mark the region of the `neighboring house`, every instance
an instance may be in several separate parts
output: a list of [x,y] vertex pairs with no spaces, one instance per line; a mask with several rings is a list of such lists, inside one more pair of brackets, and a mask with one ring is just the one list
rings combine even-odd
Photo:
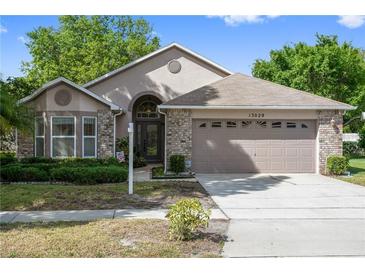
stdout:
[[356,109],[349,105],[252,77],[240,74],[235,74],[211,61],[175,43],[145,56],[131,63],[80,86],[64,78],[59,78],[46,84],[21,101],[34,107],[37,112],[35,138],[19,134],[17,152],[19,157],[35,156],[58,157],[106,157],[115,155],[115,139],[127,135],[128,122],[135,122],[135,150],[150,162],[164,162],[167,167],[169,157],[174,154],[183,154],[194,172],[325,172],[325,163],[328,155],[342,155],[342,117],[345,110]]

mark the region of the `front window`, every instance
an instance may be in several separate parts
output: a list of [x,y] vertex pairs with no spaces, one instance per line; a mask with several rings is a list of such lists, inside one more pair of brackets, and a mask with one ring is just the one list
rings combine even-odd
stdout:
[[35,120],[35,156],[38,157],[44,157],[45,131],[44,125],[45,126],[43,117],[36,117]]
[[52,157],[76,157],[76,138],[75,121],[75,117],[52,117],[52,125],[51,123],[52,129],[51,135],[52,147],[51,145],[52,153]]
[[147,118],[153,119],[158,118],[160,117],[157,109],[157,105],[155,102],[151,101],[146,101],[138,105],[136,112],[137,118]]
[[87,158],[88,157],[95,158],[96,156],[96,145],[97,141],[96,126],[97,125],[96,121],[96,117],[84,117],[82,118],[83,126],[83,157]]

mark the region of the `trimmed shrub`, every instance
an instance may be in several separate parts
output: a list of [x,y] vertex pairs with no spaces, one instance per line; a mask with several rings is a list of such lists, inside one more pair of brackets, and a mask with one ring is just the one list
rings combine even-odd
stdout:
[[169,221],[169,229],[170,239],[184,240],[188,240],[192,239],[198,228],[204,228],[208,226],[209,222],[210,215],[210,211],[205,211],[202,206],[198,199],[182,199],[175,204],[176,205],[171,206],[166,216]]
[[334,156],[329,156],[327,159],[327,169],[330,175],[339,175],[344,174],[347,170],[349,166],[349,159],[344,156],[340,156],[332,155]]
[[185,171],[185,157],[182,155],[171,155],[170,158],[170,170],[176,173],[177,174]]
[[49,175],[51,169],[58,167],[60,165],[57,163],[38,163],[36,164],[21,164],[21,167],[26,168],[30,167],[34,167],[40,170],[44,171]]
[[345,141],[347,142],[343,142],[343,151],[344,155],[349,156],[358,156],[362,154],[362,148],[360,147],[358,142],[350,141]]
[[120,163],[117,158],[113,157],[107,157],[109,158],[98,159],[99,164],[106,165],[115,165],[119,166],[121,165],[125,165],[124,163]]
[[0,165],[2,166],[10,164],[17,163],[17,160],[14,153],[0,153]]
[[61,167],[53,169],[50,172],[51,179],[55,181],[59,181],[72,183],[79,184],[92,184],[115,183],[122,182],[126,180],[128,176],[128,172],[126,168],[122,167],[112,166],[97,166],[93,167]]
[[155,177],[159,177],[164,176],[164,167],[162,166],[158,166],[160,167],[153,167],[152,170],[152,176]]
[[55,163],[61,161],[56,159],[44,157],[25,157],[27,158],[21,158],[19,162],[24,164],[28,164],[45,163]]
[[147,163],[144,157],[140,156],[134,156],[133,163],[133,167],[135,168],[142,167],[147,165]]
[[1,178],[2,181],[11,182],[22,182],[41,181],[45,181],[49,180],[49,177],[46,171],[40,169],[36,167],[24,167],[20,165],[16,164],[12,165],[9,165],[1,168],[0,174]]
[[74,167],[89,166],[93,166],[100,165],[100,163],[98,159],[92,158],[66,158],[58,161],[60,166]]
[[360,148],[364,149],[365,151],[365,124],[359,131],[359,136],[360,138],[358,143]]

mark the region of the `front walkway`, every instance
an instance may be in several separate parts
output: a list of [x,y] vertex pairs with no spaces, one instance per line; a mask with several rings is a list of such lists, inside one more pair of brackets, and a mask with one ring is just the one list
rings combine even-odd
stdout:
[[[89,221],[99,219],[129,218],[134,219],[164,219],[167,213],[167,209],[112,209],[108,210],[70,210],[48,211],[4,211],[0,212],[0,223],[33,222],[44,222],[67,221]],[[220,209],[212,209],[211,219],[227,219]]]
[[231,219],[227,234],[229,240],[224,247],[224,256],[229,257],[294,256],[365,256],[365,187],[344,182],[324,176],[312,174],[288,174],[276,175],[264,174],[198,174],[197,178],[223,212]]

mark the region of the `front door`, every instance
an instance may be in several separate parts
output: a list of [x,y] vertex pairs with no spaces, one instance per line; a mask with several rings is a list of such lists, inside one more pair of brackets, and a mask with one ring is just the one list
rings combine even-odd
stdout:
[[136,150],[140,156],[144,157],[148,161],[162,161],[161,145],[161,122],[136,122]]

